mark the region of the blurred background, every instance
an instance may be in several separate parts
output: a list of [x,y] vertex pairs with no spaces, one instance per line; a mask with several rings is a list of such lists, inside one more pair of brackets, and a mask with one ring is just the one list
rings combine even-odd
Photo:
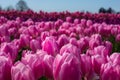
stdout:
[[72,12],[78,11],[85,12],[90,12],[95,13],[99,12],[108,13],[119,13],[120,11],[120,7],[119,9],[120,5],[120,0],[113,0],[115,1],[111,0],[0,0],[0,10],[14,10],[12,9],[17,10],[24,11],[29,9],[34,11],[39,12],[40,10],[49,12],[58,11],[56,12],[67,11],[65,10]]

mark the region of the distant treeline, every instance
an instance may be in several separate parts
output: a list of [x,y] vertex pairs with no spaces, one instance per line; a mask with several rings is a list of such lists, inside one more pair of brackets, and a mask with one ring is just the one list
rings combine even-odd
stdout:
[[[0,10],[3,10],[8,11],[13,10],[24,11],[33,10],[29,8],[27,4],[24,0],[19,0],[17,4],[16,4],[14,8],[12,5],[11,5],[3,9],[1,5],[0,8]],[[98,11],[98,13],[120,13],[120,12],[116,12],[115,10],[110,7],[107,9],[106,9],[103,7],[101,7]],[[79,11],[79,10],[78,9],[78,11]],[[87,12],[88,12],[88,11],[87,10]]]
[[101,7],[98,12],[101,13],[120,13],[120,12],[116,12],[115,10],[110,7],[111,8],[106,9],[102,7]]

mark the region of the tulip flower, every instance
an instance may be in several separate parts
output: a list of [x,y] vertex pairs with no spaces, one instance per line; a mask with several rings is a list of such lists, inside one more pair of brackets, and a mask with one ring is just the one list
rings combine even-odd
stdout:
[[58,54],[55,58],[53,65],[53,70],[54,80],[82,80],[81,77],[81,75],[80,62],[78,58],[72,54],[66,54],[62,55],[62,56]]
[[21,34],[20,37],[20,47],[27,47],[27,49],[30,45],[30,43],[31,37],[29,35]]
[[0,51],[4,52],[9,55],[9,58],[10,56],[13,61],[17,58],[18,53],[18,49],[14,44],[8,43],[4,43],[0,45],[2,46],[0,50]]
[[8,27],[5,25],[1,25],[0,28],[0,36],[9,36]]
[[44,73],[43,63],[43,59],[45,54],[43,52],[41,55],[37,54],[25,54],[23,58],[22,56],[22,61],[25,65],[29,65],[32,70],[33,70],[33,74],[35,77],[35,79],[38,79],[42,77]]
[[0,80],[12,80],[11,78],[11,74],[12,60],[9,58],[4,56],[0,56]]
[[[19,61],[20,62],[16,62],[12,67],[11,70],[11,74],[12,80],[35,80],[32,70],[28,65],[26,65]],[[9,80],[9,79],[8,78],[8,80]]]
[[82,54],[81,57],[81,66],[82,76],[85,78],[87,78],[87,80],[91,80],[92,78],[93,72],[92,65],[92,61],[90,57],[91,56],[88,56],[84,54]]
[[38,51],[36,50],[41,49],[41,45],[39,41],[34,39],[30,41],[30,48],[34,51]]
[[120,53],[113,53],[111,56],[110,54],[109,61],[113,63],[118,64],[120,65],[120,60],[119,62],[120,58]]
[[59,46],[59,48],[60,48],[66,44],[70,42],[69,41],[68,37],[64,34],[62,35],[60,35],[57,42]]
[[55,41],[54,37],[46,37],[46,38],[42,43],[42,50],[46,51],[47,53],[53,56],[55,56],[57,54],[59,49],[58,46],[57,42]]
[[107,63],[107,59],[106,58],[101,56],[102,55],[96,55],[92,56],[92,66],[95,72],[99,75],[100,73],[101,68],[102,64],[103,64]]
[[64,45],[60,50],[60,54],[62,55],[66,53],[74,54],[76,57],[80,58],[81,50],[80,52],[80,48],[79,50],[76,46],[69,43],[69,44]]
[[101,67],[101,69],[100,80],[120,80],[120,75],[119,77],[120,73],[120,65],[117,65],[119,64],[108,62],[110,63],[103,64]]

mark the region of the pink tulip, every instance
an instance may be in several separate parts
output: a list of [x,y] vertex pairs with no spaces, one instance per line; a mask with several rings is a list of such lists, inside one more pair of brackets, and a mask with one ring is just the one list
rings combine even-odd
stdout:
[[18,49],[14,44],[8,43],[4,43],[0,45],[2,46],[0,50],[0,51],[4,52],[8,55],[10,56],[13,61],[17,58],[18,53]]
[[118,64],[120,65],[120,60],[119,62],[120,58],[120,53],[112,53],[111,57],[110,55],[109,61],[113,63]]
[[58,54],[55,58],[53,65],[53,70],[54,80],[81,80],[81,74],[80,63],[78,58],[72,54],[66,54],[62,55],[62,56]]
[[29,35],[21,34],[20,37],[20,47],[27,47],[27,49],[30,45],[30,43],[31,37]]
[[[29,66],[24,64],[21,62],[17,62],[13,65],[15,66],[12,66],[11,72],[12,80],[35,80],[32,70]],[[9,80],[9,79],[8,78],[8,80]]]
[[110,63],[103,64],[101,67],[101,69],[100,80],[120,80],[120,75],[119,77],[120,73],[120,65],[118,65],[115,63],[108,62]]
[[104,57],[106,57],[110,55],[110,51],[107,47],[103,46],[97,46],[99,47],[95,47],[93,51],[95,55],[98,54]]
[[94,71],[98,74],[100,74],[100,72],[102,64],[103,64],[107,63],[107,59],[106,58],[101,56],[102,55],[96,55],[92,56],[92,64]]
[[46,37],[46,38],[42,43],[42,50],[46,51],[47,53],[53,56],[54,56],[58,53],[59,47],[58,49],[58,45],[55,39],[53,38],[55,37]]
[[66,21],[68,22],[72,22],[72,18],[70,17],[66,17]]
[[89,27],[93,24],[91,20],[87,20],[86,25]]
[[29,65],[33,71],[33,75],[35,76],[35,79],[38,79],[42,77],[44,73],[43,60],[43,59],[45,55],[44,53],[40,54],[25,54],[23,58],[22,56],[22,61],[25,65]]
[[23,58],[22,56],[22,62],[27,65],[28,64],[31,68],[33,71],[33,73],[36,79],[38,79],[44,76],[44,77],[52,79],[53,77],[52,70],[53,72],[53,64],[52,66],[54,59],[54,57],[50,55],[49,55],[43,51],[39,51],[39,50],[35,53],[37,54],[25,54]]
[[8,27],[5,25],[1,25],[0,28],[0,36],[9,36]]
[[39,41],[34,39],[30,41],[30,47],[34,52],[38,50],[39,49],[41,49],[41,45]]
[[87,80],[91,80],[92,79],[93,71],[92,66],[92,62],[90,56],[88,56],[84,54],[82,54],[81,57],[81,68],[82,74],[85,79],[86,76]]
[[12,80],[11,78],[11,74],[12,60],[11,59],[4,56],[0,56],[0,80]]
[[76,25],[80,23],[79,19],[75,19],[74,21],[74,25],[75,23]]
[[50,33],[47,31],[45,31],[41,33],[41,39],[43,42],[46,38],[46,37],[50,36]]
[[70,42],[69,41],[68,37],[64,34],[62,35],[60,35],[57,42],[59,46],[59,48],[60,48],[66,44]]
[[53,79],[53,67],[54,57],[50,55],[45,55],[43,61],[44,74],[44,76],[48,78],[49,79]]
[[34,38],[38,36],[38,32],[35,26],[29,26],[28,28],[30,35]]
[[71,44],[67,44],[63,46],[60,50],[60,54],[62,55],[66,53],[74,54],[76,57],[80,58],[81,51],[75,46]]

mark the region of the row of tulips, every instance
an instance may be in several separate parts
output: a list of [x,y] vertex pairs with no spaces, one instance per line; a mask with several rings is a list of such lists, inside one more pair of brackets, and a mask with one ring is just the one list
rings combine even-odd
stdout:
[[25,21],[30,18],[34,21],[57,21],[55,20],[60,19],[65,20],[66,17],[71,16],[73,18],[72,21],[72,23],[74,19],[77,18],[82,19],[82,18],[86,19],[90,19],[91,20],[95,23],[96,22],[100,23],[105,22],[108,24],[120,24],[120,14],[116,14],[104,13],[98,13],[82,12],[77,11],[75,12],[64,11],[62,12],[46,12],[42,11],[38,12],[35,12],[31,10],[21,12],[21,11],[12,10],[8,11],[1,10],[0,12],[0,16],[3,16],[7,18],[8,19],[13,20],[14,18],[14,20],[18,17],[19,17],[24,21]]
[[59,19],[55,21],[44,21],[38,22],[31,20],[33,19],[29,19],[26,21],[22,21],[19,17],[14,20],[10,20],[4,17],[1,17],[0,20],[0,80],[120,80],[120,60],[119,62],[120,56],[119,52],[120,44],[120,25],[114,24],[99,23],[95,23],[91,20],[83,19],[77,19],[77,18],[73,20],[71,17],[67,17],[65,21],[61,19]]

